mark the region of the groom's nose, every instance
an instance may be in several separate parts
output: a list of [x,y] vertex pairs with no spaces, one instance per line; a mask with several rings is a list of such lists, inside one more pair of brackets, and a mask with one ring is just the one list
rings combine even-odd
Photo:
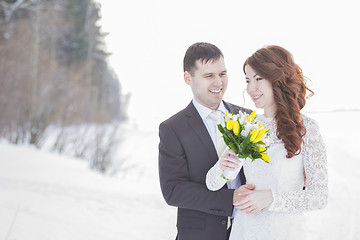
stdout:
[[214,80],[213,84],[217,86],[221,86],[222,84],[222,80],[220,76],[216,76]]

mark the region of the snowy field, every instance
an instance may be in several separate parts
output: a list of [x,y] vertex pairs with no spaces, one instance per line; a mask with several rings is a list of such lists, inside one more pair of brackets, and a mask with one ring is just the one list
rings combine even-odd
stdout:
[[[24,146],[22,147],[0,143],[0,240],[65,240],[93,239],[102,240],[129,239],[133,240],[152,239],[163,240],[174,239],[176,234],[175,222],[176,216],[175,208],[167,206],[163,199],[159,188],[157,168],[157,148],[158,144],[157,127],[153,127],[150,131],[139,131],[127,138],[119,152],[121,160],[125,158],[128,169],[125,174],[121,172],[113,176],[105,176],[90,170],[84,161],[70,158]],[[350,240],[360,239],[360,230],[357,226],[360,220],[360,157],[356,150],[359,144],[360,131],[357,127],[360,117],[360,112],[347,112],[306,114],[318,121],[324,139],[327,146],[330,192],[328,205],[324,210],[308,213],[307,217],[311,239],[328,240],[334,239]],[[141,146],[140,150],[135,146]]]

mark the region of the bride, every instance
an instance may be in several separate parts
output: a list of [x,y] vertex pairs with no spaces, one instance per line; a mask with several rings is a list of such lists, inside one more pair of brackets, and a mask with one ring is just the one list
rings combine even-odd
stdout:
[[239,200],[235,203],[236,209],[229,240],[282,239],[305,239],[306,232],[304,224],[303,212],[320,209],[326,207],[328,195],[326,154],[325,147],[317,123],[312,119],[300,113],[305,104],[306,90],[313,92],[307,88],[301,69],[294,61],[292,55],[284,48],[277,46],[268,46],[258,50],[245,61],[243,69],[246,76],[247,92],[254,102],[257,108],[264,109],[264,114],[256,117],[263,124],[264,128],[269,129],[269,147],[267,151],[271,165],[260,160],[250,161],[233,157],[236,153],[230,149],[226,150],[219,160],[208,172],[206,182],[208,188],[214,191],[222,188],[226,181],[221,176],[222,171],[227,170],[233,171],[242,166],[244,170],[247,183],[255,186],[255,190],[248,190],[239,196]]

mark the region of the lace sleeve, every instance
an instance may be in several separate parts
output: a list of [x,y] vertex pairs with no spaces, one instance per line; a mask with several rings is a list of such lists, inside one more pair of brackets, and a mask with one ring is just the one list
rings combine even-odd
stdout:
[[221,177],[222,171],[220,168],[220,160],[218,160],[216,164],[207,172],[206,179],[206,185],[208,189],[212,191],[216,191],[220,189],[224,186],[227,181]]
[[302,149],[302,153],[304,162],[304,167],[306,178],[306,188],[305,190],[290,192],[279,192],[273,191],[274,202],[269,209],[270,211],[293,212],[301,212],[315,210],[324,208],[326,206],[328,198],[328,185],[327,162],[325,146],[320,133],[318,125],[315,121],[309,118],[304,118],[304,123],[306,127],[307,131]]

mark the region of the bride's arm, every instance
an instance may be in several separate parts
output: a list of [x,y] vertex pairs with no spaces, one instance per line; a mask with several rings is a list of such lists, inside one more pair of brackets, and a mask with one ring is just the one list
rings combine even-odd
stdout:
[[212,168],[207,172],[206,179],[206,185],[208,189],[212,191],[216,191],[222,188],[227,181],[222,176],[224,170],[233,171],[237,169],[242,167],[242,163],[241,160],[234,157],[235,153],[232,149],[226,149],[220,158]]
[[216,191],[220,189],[224,186],[227,181],[223,178],[221,177],[222,173],[222,171],[220,168],[220,158],[215,165],[207,172],[206,179],[206,185],[208,189],[212,191]]
[[269,209],[270,211],[293,212],[301,212],[315,210],[324,208],[326,206],[328,198],[328,186],[327,163],[325,145],[322,138],[317,124],[314,120],[307,118],[305,123],[307,131],[302,149],[302,151],[304,162],[304,168],[306,176],[306,189],[304,190],[289,192],[274,191],[272,192],[274,200]]

